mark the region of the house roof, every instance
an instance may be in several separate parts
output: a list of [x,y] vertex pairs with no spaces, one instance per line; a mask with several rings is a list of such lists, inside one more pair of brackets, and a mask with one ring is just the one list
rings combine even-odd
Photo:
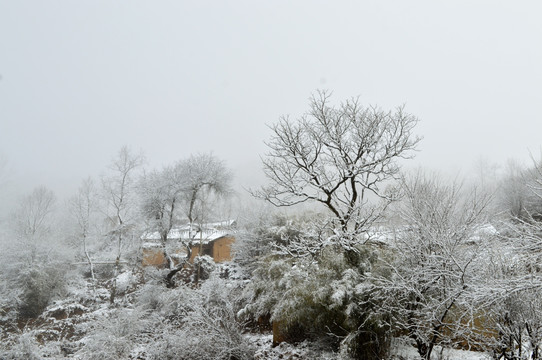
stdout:
[[[203,224],[201,226],[192,226],[192,232],[190,229],[190,225],[186,225],[174,228],[169,231],[167,238],[168,240],[185,241],[190,240],[199,243],[200,241],[205,244],[212,242],[218,239],[232,234],[233,230],[226,230],[226,228],[231,227],[235,224],[235,220],[229,220],[220,222]],[[143,234],[141,238],[147,242],[155,242],[161,240],[160,232],[156,231],[154,232],[150,232]]]

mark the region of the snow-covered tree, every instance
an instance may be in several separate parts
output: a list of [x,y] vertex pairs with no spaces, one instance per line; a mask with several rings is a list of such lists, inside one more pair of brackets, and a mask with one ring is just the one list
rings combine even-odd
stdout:
[[51,245],[49,236],[51,235],[53,226],[56,197],[54,193],[43,185],[34,189],[32,193],[22,198],[17,207],[11,214],[11,223],[17,242],[21,245],[19,249],[21,255],[25,255],[30,266],[36,261],[38,256],[48,254],[46,250]]
[[137,154],[124,145],[110,164],[108,174],[102,177],[103,196],[106,203],[106,213],[111,223],[110,233],[115,239],[117,250],[117,257],[119,260],[122,253],[123,242],[127,233],[134,224],[137,215],[136,208],[135,189],[136,171],[143,165],[144,159],[143,154]]
[[81,245],[85,257],[88,263],[91,276],[93,280],[95,279],[94,268],[91,251],[89,247],[89,242],[93,237],[95,241],[96,235],[97,220],[96,217],[99,207],[98,191],[91,177],[87,177],[81,184],[76,193],[71,199],[69,203],[70,213],[76,223],[76,230],[74,236],[76,237],[77,243]]
[[173,268],[173,261],[167,252],[166,247],[169,233],[175,224],[179,224],[180,218],[181,196],[185,183],[181,170],[179,166],[168,166],[159,171],[155,170],[144,174],[140,180],[139,191],[141,202],[141,210],[149,231],[158,231],[169,267]]
[[[61,236],[57,230],[57,221],[55,217],[56,207],[56,197],[54,193],[45,187],[41,186],[22,198],[11,214],[10,221],[13,241],[3,248],[3,253],[9,257],[9,262],[4,264],[2,271],[7,278],[4,284],[6,291],[12,293],[11,299],[13,303],[7,305],[6,309],[17,308],[19,318],[30,318],[38,316],[56,295],[62,292],[65,281],[65,269],[62,265],[65,261],[62,257],[58,256],[62,249]],[[0,301],[6,300],[1,296]]]
[[299,327],[321,334],[326,331],[341,340],[334,342],[353,356],[364,358],[381,358],[387,351],[386,333],[379,320],[368,316],[373,306],[364,301],[364,285],[377,260],[377,249],[368,245],[370,229],[383,215],[390,203],[397,198],[398,192],[387,186],[399,177],[399,160],[411,158],[420,140],[413,132],[418,120],[400,107],[393,111],[384,111],[378,108],[362,106],[358,99],[350,99],[337,106],[330,105],[330,93],[322,91],[311,98],[309,112],[296,121],[284,117],[271,127],[272,137],[267,143],[270,150],[263,160],[265,173],[271,184],[252,194],[280,207],[308,203],[320,204],[327,212],[324,216],[315,216],[295,232],[284,233],[277,242],[279,251],[260,264],[248,292],[255,303],[246,307],[247,312],[263,315],[261,309],[267,309],[273,320],[285,326],[287,332]]
[[508,160],[504,168],[504,172],[497,191],[497,205],[503,215],[505,220],[510,220],[514,222],[530,221],[534,219],[542,220],[542,165],[534,159],[530,167],[524,165],[514,160]]
[[[103,195],[106,206],[105,212],[110,222],[110,229],[108,234],[112,241],[116,242],[116,255],[115,278],[118,274],[120,261],[126,240],[134,236],[133,231],[136,224],[136,215],[135,182],[137,170],[143,165],[144,159],[143,154],[137,154],[124,145],[113,160],[109,167],[109,173],[102,177],[102,181]],[[113,286],[111,297],[111,302],[113,302],[115,297],[115,286]]]
[[222,196],[228,195],[231,191],[231,184],[233,176],[231,171],[225,166],[224,162],[219,159],[212,154],[200,154],[196,155],[192,155],[181,163],[183,173],[186,178],[186,185],[184,193],[184,198],[186,205],[184,210],[186,216],[191,224],[201,223],[208,220],[212,209],[209,208],[209,196],[213,195]]
[[142,205],[142,211],[149,225],[149,230],[158,231],[160,235],[166,258],[169,264],[170,270],[166,277],[167,286],[173,286],[173,276],[185,267],[184,261],[174,267],[173,261],[167,251],[167,246],[168,235],[173,226],[180,225],[181,219],[186,218],[189,226],[188,231],[190,235],[184,245],[187,251],[186,260],[190,258],[192,246],[196,241],[195,237],[197,226],[208,220],[212,212],[212,205],[219,197],[227,195],[230,191],[232,176],[231,172],[222,161],[211,154],[199,154],[180,161],[173,166],[166,167],[160,171],[154,171],[143,176],[140,187],[140,194]]
[[[375,107],[362,106],[357,98],[350,99],[337,106],[329,105],[330,93],[322,90],[310,99],[310,111],[294,122],[285,116],[271,126],[272,136],[267,143],[270,150],[263,160],[265,174],[272,184],[253,193],[277,206],[289,206],[309,201],[321,204],[334,216],[334,228],[346,233],[357,235],[367,230],[381,215],[386,206],[395,198],[395,194],[384,189],[385,182],[397,178],[399,171],[398,159],[411,158],[420,138],[413,134],[413,130],[418,121],[416,117],[406,113],[402,106],[393,111],[385,111]],[[381,201],[377,204],[369,204],[371,198]]]
[[414,341],[420,355],[424,359],[430,359],[432,351],[436,345],[452,345],[456,341],[469,339],[475,314],[468,294],[481,285],[474,266],[485,245],[484,237],[492,235],[492,231],[483,229],[487,220],[485,210],[490,200],[489,196],[481,195],[475,190],[464,192],[457,182],[445,183],[437,177],[417,172],[415,176],[405,178],[402,182],[404,197],[399,207],[399,213],[404,225],[397,229],[392,241],[390,238],[390,253],[387,265],[386,276],[374,277],[374,283],[366,288],[371,295],[369,299],[381,311],[389,316],[390,326],[399,334],[404,334]]
[[533,165],[528,172],[529,178],[527,184],[529,189],[534,196],[534,198],[530,205],[529,211],[529,215],[532,220],[542,221],[542,157],[538,161],[532,156],[532,161]]
[[529,221],[516,220],[503,224],[498,240],[491,249],[491,260],[485,275],[485,282],[480,284],[476,300],[483,306],[487,319],[487,328],[491,329],[493,336],[487,337],[486,342],[496,355],[508,360],[517,359],[542,359],[542,266],[539,261],[542,254],[542,224],[531,216]]

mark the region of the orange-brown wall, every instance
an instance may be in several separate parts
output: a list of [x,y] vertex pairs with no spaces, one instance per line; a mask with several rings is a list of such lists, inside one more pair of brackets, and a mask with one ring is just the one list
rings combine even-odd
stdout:
[[149,247],[147,248],[143,248],[143,254],[142,252],[143,257],[142,264],[144,266],[162,266],[166,264],[166,261],[162,247]]
[[[230,236],[231,237],[225,237],[215,240],[212,244],[213,247],[212,252],[214,261],[218,263],[231,260],[231,244],[235,242],[235,238]],[[159,246],[154,247],[149,247],[143,248],[143,254],[142,266],[163,266],[167,263],[163,252],[163,248]],[[190,261],[192,263],[195,257],[198,256],[200,248],[199,244],[192,247],[192,251]]]
[[[218,263],[231,260],[231,244],[235,242],[235,237],[224,237],[216,240],[212,243],[213,248],[212,251],[212,256],[214,261]],[[192,247],[192,252],[190,260],[191,264],[195,257],[199,255],[200,246],[199,244]]]
[[192,247],[191,252],[190,263],[193,263],[195,257],[199,255],[200,244]]
[[231,261],[231,246],[236,240],[232,237],[224,237],[217,240],[213,243],[213,258],[215,262],[219,263],[225,261]]

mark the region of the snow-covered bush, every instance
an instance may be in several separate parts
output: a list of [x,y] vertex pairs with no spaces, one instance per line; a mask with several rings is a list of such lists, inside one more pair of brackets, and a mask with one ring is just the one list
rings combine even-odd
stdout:
[[200,256],[196,256],[193,263],[194,275],[195,278],[194,281],[199,283],[201,281],[208,280],[212,272],[216,270],[216,264],[211,256],[205,255]]
[[126,271],[119,274],[114,280],[116,283],[116,290],[118,295],[123,294],[129,291],[134,289],[139,281],[138,275],[131,271]]
[[141,342],[139,338],[145,329],[149,329],[150,322],[143,318],[143,314],[133,310],[127,309],[121,309],[108,314],[95,323],[85,339],[83,348],[77,353],[85,359],[90,360],[109,360],[128,359],[135,346]]
[[39,355],[39,350],[37,342],[31,333],[25,333],[20,335],[14,344],[8,348],[7,347],[8,344],[4,342],[0,344],[0,359],[5,360],[18,360],[22,359],[29,360],[38,360],[42,358]]
[[158,340],[157,338],[148,351],[149,359],[186,359],[203,360],[252,359],[254,351],[247,339],[242,335],[243,325],[236,318],[237,307],[235,303],[237,289],[220,279],[212,278],[204,282],[200,289],[190,289],[186,287],[179,288],[179,292],[185,292],[191,294],[183,300],[189,302],[185,308],[185,312],[178,326],[167,326]]
[[368,320],[368,313],[372,310],[362,298],[365,294],[361,285],[365,282],[364,271],[370,259],[370,252],[361,246],[358,250],[358,266],[352,266],[352,259],[338,246],[325,247],[317,259],[307,257],[297,258],[273,255],[265,259],[255,271],[253,279],[245,291],[246,305],[240,312],[240,316],[253,320],[270,315],[275,328],[286,341],[301,341],[305,339],[324,341],[333,349],[338,350],[341,345],[346,353],[368,359],[381,357],[387,350],[387,342],[386,329],[379,326],[377,319]]
[[23,318],[33,318],[39,316],[54,297],[64,292],[65,282],[65,271],[60,264],[52,264],[48,265],[35,265],[34,267],[23,270],[19,275],[19,282],[22,290],[21,299],[19,306],[19,315]]
[[[20,299],[21,289],[16,289],[11,287],[5,282],[0,281],[0,328],[4,329],[13,328],[16,326],[16,322],[18,315],[18,304],[20,303]],[[0,276],[5,274],[0,273]]]
[[488,347],[492,349],[495,356],[508,360],[515,359],[540,359],[542,355],[542,295],[539,290],[526,290],[516,294],[511,294],[505,299],[493,305],[488,318],[488,325],[491,330],[490,336],[486,339]]
[[234,256],[234,262],[244,269],[248,278],[258,266],[258,261],[279,249],[283,249],[298,238],[310,225],[316,219],[326,218],[323,215],[312,211],[308,211],[287,217],[285,214],[273,213],[268,209],[263,213],[259,214],[256,218],[246,222],[242,228],[237,231],[236,242],[232,245],[232,249]]
[[234,255],[234,261],[242,267],[246,269],[247,274],[251,274],[257,266],[259,259],[270,254],[275,246],[282,241],[291,232],[296,230],[288,228],[286,219],[277,215],[269,215],[269,213],[265,213],[246,223],[244,227],[238,230],[235,243],[232,244],[232,251]]
[[160,284],[147,284],[139,291],[136,300],[136,310],[142,313],[152,313],[157,315],[171,323],[177,325],[181,324],[186,314],[192,312],[194,308],[201,298],[195,289],[185,286],[180,286],[174,289],[169,289]]

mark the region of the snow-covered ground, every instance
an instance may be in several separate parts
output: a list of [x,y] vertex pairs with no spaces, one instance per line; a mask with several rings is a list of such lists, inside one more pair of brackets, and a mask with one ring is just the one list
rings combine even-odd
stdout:
[[[251,334],[246,335],[257,348],[255,360],[282,360],[305,359],[318,359],[325,360],[340,359],[339,354],[327,351],[323,351],[313,344],[306,342],[294,345],[286,343],[282,343],[276,347],[272,347],[272,334]],[[439,360],[490,360],[491,358],[488,354],[479,352],[451,349],[436,347],[432,355],[432,359]],[[420,358],[415,347],[407,345],[398,340],[393,342],[389,360],[419,360]]]
[[[433,350],[432,359],[439,360],[490,360],[491,356],[486,353],[437,347]],[[392,344],[391,355],[392,359],[403,360],[419,360],[420,358],[415,347],[407,345],[400,341],[396,341]]]

